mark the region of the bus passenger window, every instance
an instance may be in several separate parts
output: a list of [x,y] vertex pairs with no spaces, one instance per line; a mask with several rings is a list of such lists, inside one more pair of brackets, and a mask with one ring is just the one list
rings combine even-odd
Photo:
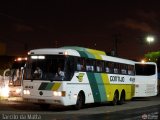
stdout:
[[109,69],[108,62],[105,62],[105,72],[109,73],[110,70]]
[[109,67],[105,67],[107,68],[105,69],[108,74],[109,72]]
[[86,71],[92,71],[92,66],[86,65]]
[[78,62],[77,66],[77,70],[80,71],[81,70],[81,66]]
[[126,66],[127,65],[123,64],[121,66],[121,73],[123,74],[127,74]]
[[101,61],[97,61],[97,65],[96,68],[97,72],[102,72],[102,62]]
[[82,71],[84,69],[83,60],[84,59],[78,58],[77,63],[77,69],[78,71]]
[[100,72],[100,68],[101,67],[97,66],[97,72]]
[[99,65],[97,60],[96,64],[95,68],[96,66],[96,71],[99,72]]
[[86,71],[94,71],[94,61],[91,59],[87,59],[86,62]]
[[115,63],[109,62],[108,65],[109,69],[109,73],[113,73],[114,71],[113,72],[114,64]]
[[114,73],[118,73],[118,69],[116,68],[114,68]]
[[121,73],[124,74],[126,74],[126,70],[125,69],[121,69]]
[[115,64],[114,69],[114,73],[118,74],[119,73],[118,64]]
[[130,65],[128,65],[128,74],[130,75],[134,75],[134,67]]

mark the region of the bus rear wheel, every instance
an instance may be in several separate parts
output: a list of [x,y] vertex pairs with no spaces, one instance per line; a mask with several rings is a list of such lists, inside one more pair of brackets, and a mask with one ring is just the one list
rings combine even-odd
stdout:
[[122,92],[121,95],[120,100],[118,102],[119,105],[121,105],[125,103],[125,92]]
[[75,107],[75,109],[79,110],[80,109],[84,106],[85,102],[85,97],[83,93],[81,91],[78,95],[77,100]]
[[119,97],[119,95],[117,91],[114,93],[113,101],[110,103],[113,105],[117,105]]

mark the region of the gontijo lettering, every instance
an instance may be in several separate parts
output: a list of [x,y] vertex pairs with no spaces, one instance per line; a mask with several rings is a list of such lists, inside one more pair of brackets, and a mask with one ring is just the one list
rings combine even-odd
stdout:
[[125,78],[124,77],[116,76],[110,76],[110,81],[113,82],[125,82]]

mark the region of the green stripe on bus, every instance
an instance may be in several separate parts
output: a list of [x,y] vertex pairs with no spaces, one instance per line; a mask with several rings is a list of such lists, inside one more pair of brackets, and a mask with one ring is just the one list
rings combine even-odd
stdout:
[[[106,92],[103,82],[102,78],[100,73],[95,74],[90,72],[87,72],[87,75],[89,79],[89,81],[91,88],[93,96],[95,102],[99,102],[106,101]],[[96,58],[97,56],[93,54],[95,52],[91,51],[90,51],[86,49],[85,49],[85,51],[80,51],[78,50],[79,53],[81,57],[90,58]],[[101,59],[100,55],[98,55],[98,58]]]
[[96,83],[98,84],[98,87],[101,99],[101,102],[107,101],[107,99],[105,87],[105,82],[104,84],[101,76],[101,73],[96,73],[94,74],[96,79]]
[[73,49],[78,51],[79,53],[82,52],[86,53],[88,55],[86,56],[82,56],[84,55],[80,54],[82,58],[83,57],[93,58],[100,59],[101,61],[101,58],[102,60],[101,55],[105,55],[107,54],[103,51],[92,49],[86,48],[75,46],[64,46],[66,47],[61,47],[64,48]]
[[93,55],[86,51],[87,52],[82,51],[78,51],[81,57],[90,58],[95,58],[94,55]]
[[43,81],[38,89],[39,90],[43,90],[47,87],[48,83],[44,82]]
[[48,84],[45,89],[46,90],[51,90],[54,84],[55,83],[48,83]]
[[87,51],[84,52],[87,54],[88,58],[95,58],[95,56]]
[[92,55],[93,55],[93,58],[97,59],[102,60],[101,54],[102,55],[106,55],[105,52],[97,50],[90,49],[86,49],[86,53],[87,52]]
[[94,75],[94,73],[88,72],[87,73],[87,74],[91,88],[94,100],[94,102],[100,102],[101,100],[100,93],[98,92],[100,92],[98,88],[98,85],[96,79]]
[[108,86],[106,85],[110,84],[110,83],[109,79],[108,74],[104,73],[101,73],[101,77],[104,85],[105,93],[107,94],[105,94],[107,102],[108,101],[109,101],[108,97],[109,91],[108,90]]
[[78,51],[81,57],[89,58],[88,57],[86,53],[82,51]]

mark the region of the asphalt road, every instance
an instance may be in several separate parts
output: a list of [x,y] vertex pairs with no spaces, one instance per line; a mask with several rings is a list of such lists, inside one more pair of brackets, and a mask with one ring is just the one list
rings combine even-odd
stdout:
[[0,104],[0,119],[3,120],[54,120],[75,120],[73,119],[79,120],[83,119],[84,120],[123,120],[131,120],[152,119],[156,119],[158,120],[160,116],[160,96],[155,96],[157,97],[143,98],[139,99],[135,99],[131,101],[129,101],[122,105],[112,106],[106,103],[100,104],[92,104],[86,105],[84,109],[79,110],[75,110],[71,107],[52,106],[47,110],[43,110],[37,105],[19,102],[9,101],[1,101]]

